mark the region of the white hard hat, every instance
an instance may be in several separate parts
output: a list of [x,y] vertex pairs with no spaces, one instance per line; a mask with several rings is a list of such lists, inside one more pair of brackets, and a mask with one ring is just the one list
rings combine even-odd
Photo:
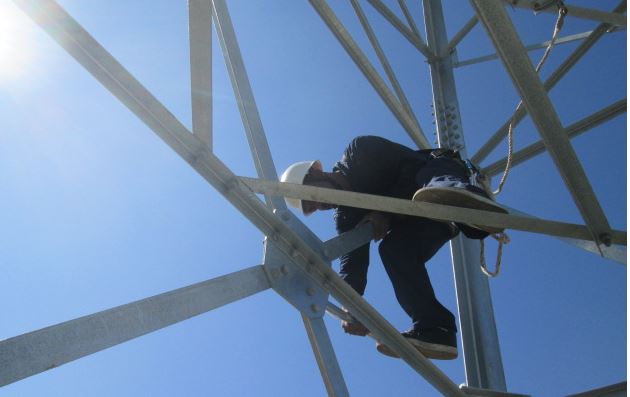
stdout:
[[[305,178],[309,171],[312,167],[318,170],[322,171],[322,166],[320,160],[316,160],[312,161],[307,161],[295,163],[287,168],[280,178],[281,182],[285,182],[299,184],[303,184]],[[301,199],[285,197],[287,204],[292,207],[299,209],[303,211]]]

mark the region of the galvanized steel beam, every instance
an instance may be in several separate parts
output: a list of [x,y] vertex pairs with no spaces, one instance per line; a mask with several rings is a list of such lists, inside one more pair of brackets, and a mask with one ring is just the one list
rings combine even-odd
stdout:
[[[498,336],[488,278],[480,272],[480,247],[478,242],[466,238],[462,233],[450,241],[450,245],[455,283],[466,380],[467,386],[484,388],[501,391],[506,391],[506,385]],[[441,56],[429,62],[432,85],[433,100],[439,147],[458,150],[465,159],[467,156],[463,125],[461,118],[453,68],[453,57],[449,47],[445,18],[440,0],[423,0],[423,6],[427,40],[432,51]],[[472,29],[473,23],[469,21],[468,25]]]
[[[565,6],[568,10],[568,16],[591,20],[618,26],[626,26],[627,22],[625,16],[615,13],[611,13],[598,10],[575,6],[566,3]],[[532,10],[538,12],[557,13],[557,7],[552,3],[547,7],[541,10],[539,1],[521,0],[502,0],[508,5],[514,7]]]
[[[258,175],[266,179],[278,179],[276,171],[253,93],[226,3],[222,0],[213,0],[213,15],[215,19],[216,29],[232,84],[235,96],[246,133]],[[265,197],[268,205],[275,209],[286,209],[286,204],[284,200],[276,198]]]
[[424,133],[402,88],[377,38],[364,13],[362,8],[357,0],[351,0],[351,3],[364,30],[392,86],[403,108],[412,119],[420,132],[424,135]]
[[196,135],[212,149],[212,23],[212,11],[211,0],[189,0],[189,34],[191,82],[192,128],[194,134]]
[[[456,33],[448,44],[446,53],[448,54],[452,52],[456,47],[465,37],[478,23],[478,19],[476,15],[475,15]],[[454,61],[453,66],[456,67],[459,63]],[[445,55],[447,54],[442,54]]]
[[310,0],[311,4],[365,76],[403,127],[410,137],[419,148],[430,148],[431,146],[419,127],[414,120],[405,110],[390,90],[358,46],[327,4],[325,0]]
[[[588,38],[585,39],[571,54],[547,79],[544,83],[545,90],[549,91],[564,77],[607,31],[613,27],[612,25],[605,23],[599,25]],[[513,114],[471,158],[474,163],[480,164],[491,152],[507,135],[510,123],[514,122],[514,128],[524,118],[527,113],[526,107],[521,106],[519,110]],[[613,12],[618,13],[623,13],[626,9],[626,0],[620,0],[620,2]]]
[[326,258],[331,261],[368,243],[373,237],[373,229],[371,223],[366,222],[347,232],[339,235],[325,242],[323,252]]
[[419,38],[420,36],[420,32],[416,24],[414,19],[409,10],[406,4],[406,0],[398,0],[399,5],[406,19],[409,26],[415,35],[416,34]]
[[[565,129],[567,136],[571,139],[613,118],[625,113],[627,108],[626,98],[607,107],[572,124]],[[528,146],[512,154],[512,159],[511,166],[512,168],[546,151],[546,148],[543,141],[540,140],[535,143]],[[483,173],[489,176],[497,175],[503,171],[507,162],[507,158],[503,158],[482,169]]]
[[566,397],[623,397],[627,396],[627,383],[628,382],[624,381],[619,383],[599,388],[593,389],[588,391],[570,395]]
[[414,46],[428,59],[432,59],[435,55],[424,42],[420,36],[416,34],[402,23],[398,17],[380,0],[367,0],[371,5],[388,21]]
[[471,0],[474,8],[480,20],[486,29],[526,107],[579,210],[593,236],[594,240],[609,245],[612,232],[610,226],[575,152],[574,151],[566,134],[560,133],[564,129],[552,103],[548,97],[546,91],[533,66],[504,7],[500,2],[490,1]]
[[[454,67],[460,67],[480,63],[497,59],[499,59],[499,55],[495,53],[460,61],[454,62]],[[560,45],[570,43],[576,41],[582,40],[587,38],[594,32],[592,31],[585,32],[571,35],[558,38],[554,43],[554,45]],[[531,51],[548,47],[551,41],[546,41],[541,43],[525,46],[526,51]]]
[[[519,230],[555,236],[592,240],[591,234],[585,226],[576,224],[529,218],[508,214],[503,214],[430,203],[423,203],[389,197],[303,185],[262,180],[244,177],[238,178],[255,192],[302,199],[306,200],[400,214],[425,217],[435,219]],[[626,232],[614,230],[612,234],[612,243],[626,245]]]
[[247,269],[103,311],[1,341],[0,346],[0,386],[6,385],[75,360],[201,314],[268,289],[270,285],[262,266],[258,265]]
[[310,342],[316,358],[327,392],[330,397],[341,397],[350,396],[347,388],[332,345],[329,335],[322,317],[314,318],[302,315],[302,319]]
[[[605,258],[619,263],[625,265],[627,264],[627,251],[625,246],[613,245],[610,246],[598,245],[591,240],[578,239],[563,237],[556,237],[561,241],[597,255],[600,255]],[[536,219],[540,219],[531,215],[510,207],[505,207],[511,213],[521,216]]]
[[236,208],[269,238],[319,285],[325,288],[377,337],[395,351],[407,363],[439,391],[445,395],[460,396],[464,395],[449,378],[427,359],[420,354],[404,337],[329,267],[319,254],[311,249],[308,244],[287,225],[291,218],[279,219],[246,187],[237,178],[203,143],[191,133],[152,95],[72,18],[58,4],[50,0],[13,0],[100,82],[147,125],[168,145],[189,164]]
[[461,390],[465,392],[467,396],[472,397],[530,397],[530,395],[514,393],[495,391],[497,390],[490,390],[481,388],[477,388],[461,385]]

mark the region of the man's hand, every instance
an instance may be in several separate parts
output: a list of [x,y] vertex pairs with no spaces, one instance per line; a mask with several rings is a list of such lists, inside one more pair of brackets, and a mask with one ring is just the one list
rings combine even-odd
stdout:
[[[353,318],[353,321],[342,321],[342,327],[345,332],[352,335],[361,336],[367,336],[370,332],[364,325],[357,320]],[[348,313],[346,309],[342,309],[347,313]]]
[[362,224],[368,222],[372,224],[374,235],[374,241],[378,241],[383,239],[387,234],[390,229],[390,217],[382,212],[374,211],[365,215],[359,224]]

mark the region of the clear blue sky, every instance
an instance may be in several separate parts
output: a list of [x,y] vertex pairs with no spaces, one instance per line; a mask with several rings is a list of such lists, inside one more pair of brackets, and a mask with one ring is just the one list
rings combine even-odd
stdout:
[[[259,264],[262,257],[262,234],[42,31],[4,0],[0,9],[0,340]],[[2,396],[207,396],[320,396],[326,394],[298,313],[271,290],[3,388]],[[626,268],[550,237],[512,231],[512,242],[504,251],[502,276],[490,281],[509,391],[541,396],[559,396],[622,381],[627,375]],[[229,1],[229,6],[278,173],[295,161],[318,158],[329,168],[354,136],[374,133],[411,146],[410,140],[307,1]],[[64,1],[59,2],[190,129],[191,125],[186,1]],[[626,33],[611,33],[550,93],[564,126],[570,124],[626,96]],[[403,362],[378,354],[371,340],[344,335],[337,321],[326,319],[351,396],[432,396],[438,393]],[[627,229],[626,119],[625,114],[571,141],[614,229]],[[457,69],[456,75],[468,152],[474,153],[511,114],[519,99],[499,61]],[[499,202],[543,218],[583,223],[548,154],[513,169]],[[237,175],[256,176],[219,46],[215,38],[214,59],[214,140],[216,153]],[[366,10],[424,128],[431,134],[431,89],[427,66],[415,49],[365,3]],[[409,321],[397,303],[375,249],[365,298],[399,329],[407,329]],[[449,250],[446,246],[427,264],[439,299],[454,312],[456,305]],[[527,45],[550,39],[555,16],[516,10],[509,12]],[[478,25],[458,48],[461,59],[493,52],[482,28]],[[334,0],[333,7],[375,64],[376,59],[348,3]],[[468,2],[444,1],[451,36],[473,15]],[[335,234],[330,212],[304,219],[324,241]],[[434,362],[458,384],[465,382],[461,356],[454,362]],[[557,46],[542,73],[546,77],[578,44]],[[516,131],[517,149],[539,139],[528,119]],[[597,23],[569,18],[562,34],[571,34],[593,29]],[[573,1],[569,3],[611,10],[617,1]],[[486,163],[505,156],[507,149],[502,143]],[[422,27],[419,1],[408,4]],[[489,263],[494,260],[494,245],[489,244]],[[531,54],[537,62],[542,50]],[[387,1],[397,11],[396,1]]]

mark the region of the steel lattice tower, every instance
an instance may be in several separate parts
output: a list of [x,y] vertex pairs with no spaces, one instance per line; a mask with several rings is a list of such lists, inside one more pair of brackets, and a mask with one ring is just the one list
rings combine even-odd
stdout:
[[[558,43],[582,40],[580,46],[544,82],[537,74],[526,51],[540,46],[524,47],[505,6],[557,13],[557,1],[546,2],[470,0],[476,14],[449,40],[441,0],[423,0],[425,41],[404,1],[399,1],[406,23],[380,0],[366,1],[425,57],[430,70],[436,134],[439,147],[454,148],[480,164],[505,136],[511,119],[518,123],[529,114],[541,138],[539,142],[513,153],[514,165],[548,151],[585,223],[581,225],[539,219],[513,209],[509,216],[348,192],[280,183],[225,0],[189,0],[193,129],[189,130],[59,5],[51,0],[13,0],[91,74],[265,235],[263,264],[5,340],[0,342],[0,385],[6,385],[176,323],[271,288],[299,310],[329,396],[345,396],[349,394],[322,316],[328,313],[343,319],[349,316],[328,300],[331,296],[371,330],[371,336],[390,345],[406,363],[445,396],[515,396],[507,390],[488,280],[479,270],[479,244],[460,236],[451,242],[467,383],[460,387],[412,347],[384,317],[338,277],[330,262],[371,240],[372,230],[368,225],[324,242],[287,209],[283,196],[440,219],[508,228],[553,236],[610,259],[625,263],[626,232],[612,229],[569,139],[626,111],[626,99],[614,103],[572,125],[563,126],[547,93],[605,33],[626,27],[625,0],[610,12],[567,5],[568,16],[595,20],[600,24],[594,31],[559,39]],[[478,23],[487,34],[524,104],[474,155],[467,154],[454,74],[455,67],[487,60],[483,58],[460,61],[455,56],[457,46]],[[388,78],[392,91],[325,0],[310,0],[311,5],[419,148],[431,146],[358,0],[350,1]],[[259,178],[239,177],[213,153],[212,120],[212,96],[199,94],[212,91],[211,53],[213,24],[219,39]],[[507,158],[483,168],[489,176],[500,174]],[[626,386],[611,386],[596,395],[621,395]]]

